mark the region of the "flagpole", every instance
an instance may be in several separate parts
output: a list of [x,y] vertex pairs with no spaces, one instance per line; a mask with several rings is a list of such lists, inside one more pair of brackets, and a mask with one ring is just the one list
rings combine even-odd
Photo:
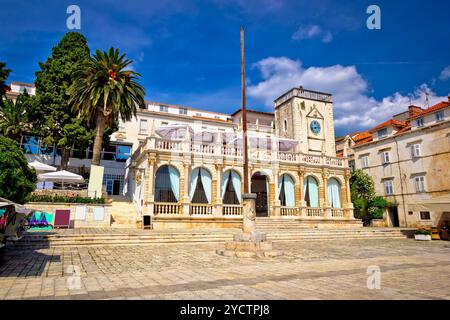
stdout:
[[241,76],[242,98],[242,118],[243,140],[244,162],[244,194],[249,194],[249,178],[248,169],[249,171],[248,164],[248,146],[247,127],[247,123],[246,100],[246,91],[245,64],[244,41],[244,30],[241,25],[240,32],[240,36],[241,58]]

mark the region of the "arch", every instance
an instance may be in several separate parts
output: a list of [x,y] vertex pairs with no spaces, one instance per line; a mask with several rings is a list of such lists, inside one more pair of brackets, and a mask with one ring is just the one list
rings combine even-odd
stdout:
[[333,177],[328,180],[328,201],[332,209],[333,208],[341,208],[341,196],[340,194],[341,184],[339,180]]
[[250,180],[254,175],[258,175],[256,174],[262,175],[266,177],[268,183],[272,182],[272,176],[271,172],[268,171],[270,170],[262,169],[256,169],[251,171]]
[[189,195],[191,203],[205,203],[211,204],[212,198],[212,176],[209,170],[203,167],[197,167],[191,171],[190,177],[189,190]]
[[319,196],[319,183],[316,177],[312,175],[308,175],[305,177],[303,189],[304,199],[306,202],[308,207],[311,207],[316,208],[320,207]]
[[180,174],[178,169],[173,166],[169,165],[161,165],[157,170],[155,176],[155,201],[158,202],[174,202],[174,203],[179,201],[179,188]]
[[242,201],[242,180],[240,175],[236,170],[230,169],[223,172],[222,176],[221,187],[221,197],[224,204],[240,204]]
[[251,193],[257,194],[256,203],[256,215],[260,217],[269,217],[269,186],[268,186],[270,179],[268,175],[261,171],[257,171],[252,174],[251,179]]
[[280,176],[278,182],[278,197],[282,206],[289,207],[295,207],[295,181],[293,177],[289,174],[285,173]]

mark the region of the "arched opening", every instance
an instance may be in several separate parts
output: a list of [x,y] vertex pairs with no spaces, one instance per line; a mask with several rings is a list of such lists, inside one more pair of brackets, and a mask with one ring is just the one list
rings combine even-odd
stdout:
[[320,207],[319,200],[319,189],[317,180],[312,176],[307,176],[304,182],[304,199],[307,204],[307,207],[315,208],[319,208]]
[[283,174],[279,179],[278,184],[278,193],[281,206],[286,207],[295,207],[295,186],[294,181],[291,176],[287,174]]
[[338,180],[334,178],[330,178],[328,182],[328,201],[332,209],[333,208],[341,208],[340,189],[340,184]]
[[189,194],[191,203],[196,204],[210,204],[212,197],[212,179],[211,175],[207,169],[203,168],[197,168],[192,171],[190,177],[190,192]]
[[178,171],[174,166],[164,165],[159,168],[156,173],[155,180],[155,201],[158,202],[174,203],[178,202],[179,198],[179,181],[180,175]]
[[256,203],[256,217],[269,217],[268,206],[268,186],[267,188],[268,181],[267,177],[263,174],[258,172],[252,176],[251,181],[251,193],[257,194]]
[[241,179],[238,173],[233,170],[229,170],[223,173],[221,186],[222,198],[223,204],[235,205],[239,205],[241,202]]

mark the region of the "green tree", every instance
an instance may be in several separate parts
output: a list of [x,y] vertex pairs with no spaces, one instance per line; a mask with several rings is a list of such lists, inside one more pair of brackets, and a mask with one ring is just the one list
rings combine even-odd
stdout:
[[6,68],[6,63],[2,62],[0,62],[0,107],[3,103],[3,100],[6,94],[8,87],[6,84],[6,81],[11,71],[11,70]]
[[2,105],[0,105],[0,131],[3,135],[12,139],[19,142],[22,135],[26,135],[30,132],[30,128],[27,116],[27,111],[31,106],[31,98],[26,91],[18,96],[15,102],[9,99],[4,100]]
[[[61,169],[67,168],[70,152],[74,144],[81,143],[85,143],[86,134],[83,133],[74,137],[66,136],[78,126],[81,126],[89,130],[88,126],[80,122],[77,118],[77,113],[72,110],[68,103],[69,97],[67,90],[73,84],[74,78],[74,72],[80,68],[85,62],[89,60],[90,52],[86,39],[82,34],[73,32],[66,33],[58,44],[52,50],[52,54],[44,63],[40,63],[40,71],[36,72],[36,104],[29,112],[28,116],[35,129],[41,129],[35,133],[43,137],[42,142],[47,146],[56,145],[62,149],[62,154]],[[80,133],[81,128],[74,130]],[[80,137],[81,141],[77,141],[76,137]]]
[[357,219],[362,219],[365,225],[368,225],[372,219],[378,219],[382,218],[384,210],[389,203],[382,197],[376,196],[374,184],[372,177],[364,172],[363,170],[355,170],[352,174],[350,180],[351,199],[354,205],[354,214]]
[[90,122],[96,124],[96,133],[94,143],[92,165],[99,165],[105,129],[105,127],[115,122],[120,118],[124,121],[129,121],[132,117],[136,115],[136,106],[144,109],[145,105],[144,98],[146,90],[136,81],[141,75],[126,68],[133,62],[125,58],[125,54],[120,55],[118,49],[110,48],[108,52],[102,52],[98,50],[96,52],[83,67],[76,71],[74,75],[75,79],[73,84],[69,89],[70,99],[69,101],[74,111],[78,112],[80,116]]
[[4,137],[0,137],[0,197],[2,197],[18,203],[24,203],[30,193],[35,190],[37,178],[35,170],[28,167],[27,161],[22,150],[20,148],[17,142],[11,139]]

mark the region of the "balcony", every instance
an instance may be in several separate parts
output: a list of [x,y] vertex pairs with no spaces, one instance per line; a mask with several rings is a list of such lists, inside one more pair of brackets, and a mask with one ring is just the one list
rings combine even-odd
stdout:
[[[176,141],[163,139],[154,137],[150,137],[142,144],[141,144],[132,157],[136,159],[148,151],[156,151],[164,153],[173,153],[177,154],[184,153],[189,153],[207,156],[212,156],[225,159],[229,159],[238,161],[242,161],[243,155],[243,148],[240,146],[228,146],[217,144],[212,144],[189,141]],[[348,167],[346,159],[334,157],[299,153],[290,151],[281,151],[277,150],[253,148],[249,147],[249,158],[251,162],[260,161],[310,165],[313,166],[325,166],[341,168]]]

